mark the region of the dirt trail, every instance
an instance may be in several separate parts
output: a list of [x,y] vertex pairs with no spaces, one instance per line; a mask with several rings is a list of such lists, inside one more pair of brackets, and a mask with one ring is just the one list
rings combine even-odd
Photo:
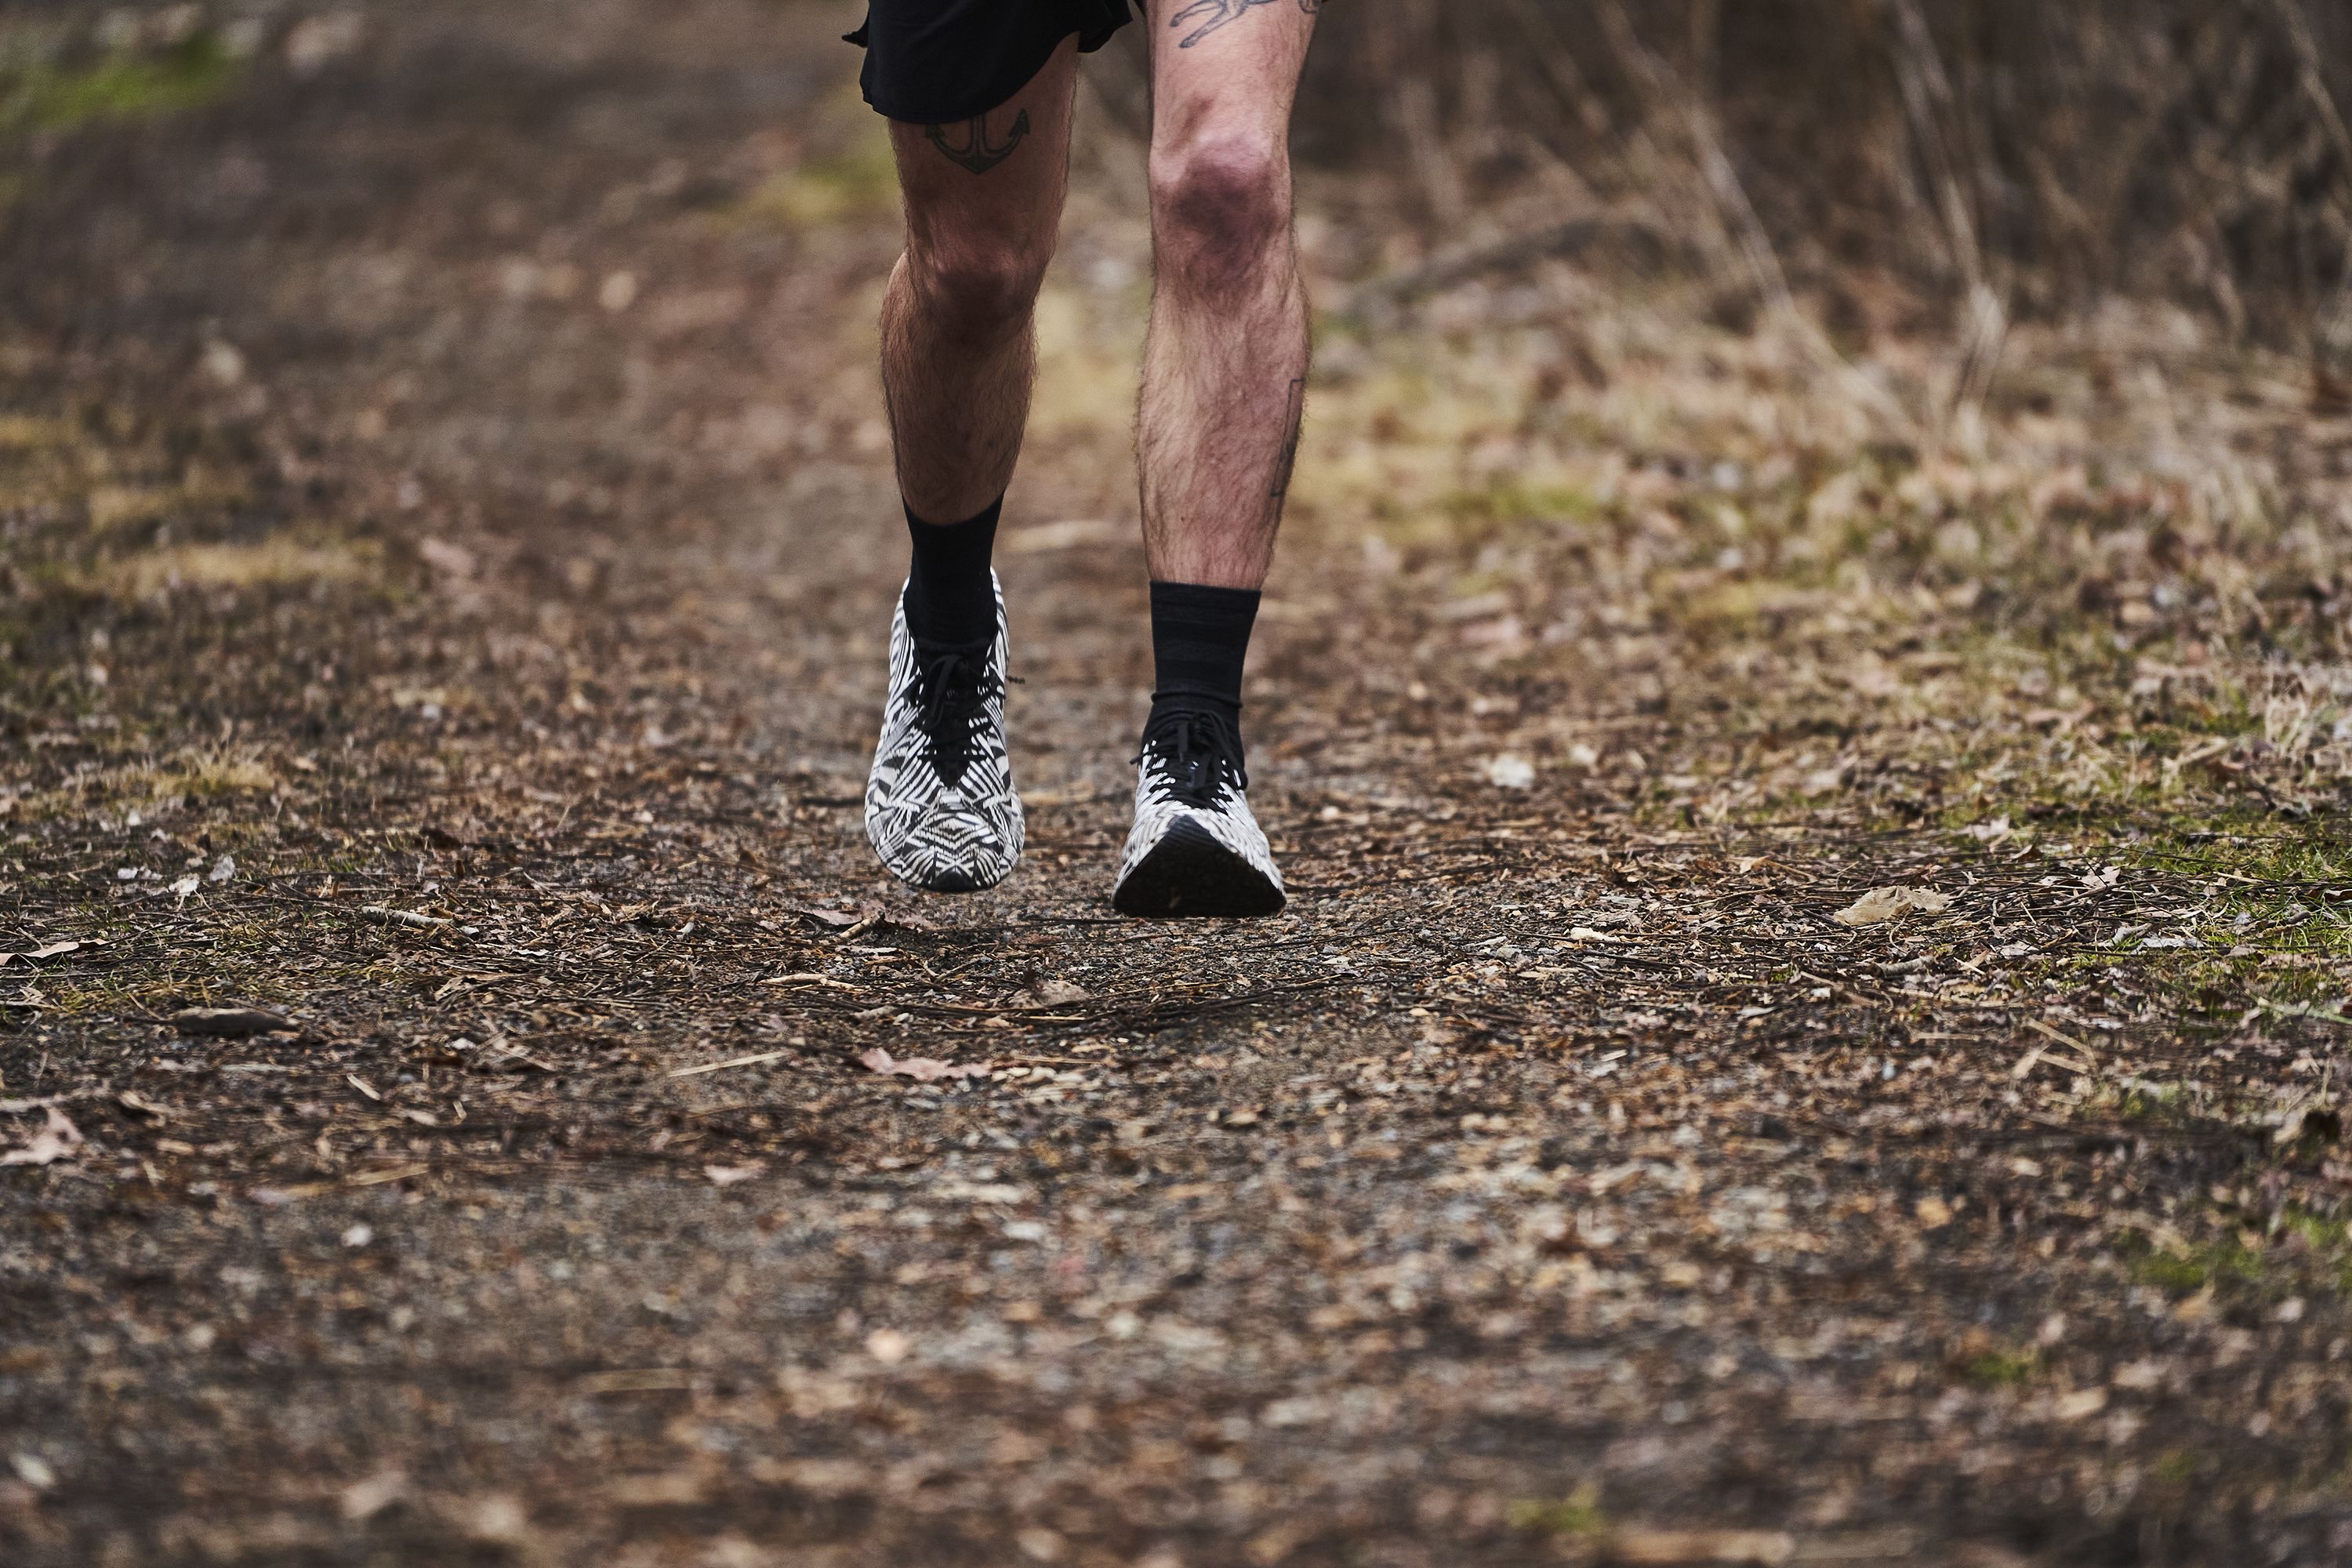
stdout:
[[[1524,532],[1456,503],[1430,531],[1369,529],[1349,477],[1393,437],[1362,402],[1391,373],[1336,344],[1258,668],[1253,788],[1300,897],[1289,916],[1251,927],[1138,926],[1107,910],[1146,658],[1119,407],[1142,258],[1119,145],[1089,148],[1045,326],[1056,364],[1005,541],[1032,852],[1008,887],[969,900],[916,900],[879,878],[856,820],[899,548],[866,343],[892,220],[833,5],[424,3],[267,47],[214,102],[165,118],[48,135],[0,236],[8,682],[0,720],[0,1148],[56,1154],[0,1169],[0,1558],[11,1563],[1404,1565],[1576,1562],[1969,1564],[2339,1561],[2351,1547],[2339,1130],[2341,939],[2337,811],[2315,706],[2302,752],[2179,748],[2200,831],[2287,862],[2136,859],[2156,807],[2068,805],[1969,724],[1995,712],[2033,766],[2074,766],[2105,712],[2151,703],[2111,631],[2075,687],[1936,685],[2036,601],[1923,587],[1870,626],[1806,623],[1831,600],[1733,602],[1738,549],[1706,544],[1685,621],[1633,618],[1607,532]],[[2305,958],[2171,983],[2179,952],[2108,933],[2159,903],[2231,918],[2238,889]],[[1704,454],[1613,507],[1625,541],[1709,515]],[[1856,929],[1829,919],[1870,889],[1941,888],[1954,906]],[[274,1008],[282,1027],[225,1037],[172,1018],[189,1005]],[[1706,792],[1780,770],[1787,793],[1713,810]],[[1309,216],[1319,255],[1345,250],[1339,198]],[[951,1064],[955,1077],[870,1071],[874,1052]]]

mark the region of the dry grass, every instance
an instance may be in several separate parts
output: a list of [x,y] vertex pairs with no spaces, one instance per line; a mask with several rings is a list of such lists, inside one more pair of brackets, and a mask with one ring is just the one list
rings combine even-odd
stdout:
[[[2008,328],[2084,315],[2115,296],[2182,304],[2234,341],[2255,341],[2327,366],[2321,393],[2337,399],[2352,343],[2352,13],[2304,0],[2215,6],[2194,0],[1891,0],[1880,5],[1811,0],[1759,7],[1702,0],[1503,0],[1483,5],[1399,0],[1324,24],[1306,96],[1299,144],[1310,162],[1358,179],[1362,216],[1412,214],[1432,243],[1458,250],[1552,232],[1566,219],[1598,220],[1650,262],[1703,277],[1724,320],[1800,317],[1847,352],[1925,329],[1971,343],[1973,363],[1959,390],[1972,399],[1999,365]],[[1139,47],[1130,47],[1100,74],[1108,101],[1132,132],[1146,113]]]
[[341,584],[368,581],[377,571],[367,551],[348,543],[305,543],[286,536],[274,537],[247,544],[212,543],[178,545],[138,552],[109,561],[89,574],[90,586],[125,599],[142,599],[165,592]]

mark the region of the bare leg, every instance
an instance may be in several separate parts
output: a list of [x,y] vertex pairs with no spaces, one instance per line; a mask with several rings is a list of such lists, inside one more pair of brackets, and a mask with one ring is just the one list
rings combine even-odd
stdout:
[[1146,918],[1266,916],[1280,911],[1286,897],[1269,844],[1250,809],[1240,723],[1244,665],[1295,456],[1307,374],[1308,319],[1293,234],[1288,125],[1318,0],[1148,0],[1153,37],[1154,128],[1150,168],[1156,282],[1138,422],[1142,510],[1150,574],[1155,686],[1139,760],[1136,814],[1112,892],[1116,910]]
[[1300,71],[1314,26],[1317,0],[1150,0],[1155,120],[1150,168],[1157,281],[1145,360],[1139,425],[1142,511],[1151,574],[1159,580],[1255,590],[1266,578],[1299,431],[1308,352],[1307,303],[1293,237],[1288,129]]
[[882,315],[882,371],[903,495],[910,510],[929,522],[953,523],[981,511],[1003,495],[1018,457],[1034,376],[1033,306],[1055,246],[1066,190],[1076,50],[1073,37],[1013,101],[976,121],[948,126],[890,125],[908,222],[908,248],[891,276]]
[[889,694],[866,795],[865,826],[879,859],[900,880],[929,891],[966,892],[994,886],[1013,870],[1024,839],[1024,816],[1013,779],[1004,710],[1008,641],[989,563],[998,502],[1012,477],[1027,416],[1034,369],[1033,307],[1055,244],[1066,185],[1076,47],[1070,38],[1011,102],[956,126],[891,125],[908,222],[908,248],[890,279],[882,318],[882,371],[901,488],[909,515],[910,568],[891,630]]

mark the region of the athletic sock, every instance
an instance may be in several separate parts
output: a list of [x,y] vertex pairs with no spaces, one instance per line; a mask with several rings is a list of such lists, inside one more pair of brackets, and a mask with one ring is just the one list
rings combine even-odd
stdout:
[[918,642],[937,645],[967,645],[992,641],[998,626],[991,565],[993,542],[1003,505],[1002,498],[976,516],[961,522],[943,525],[925,521],[909,508],[906,511],[912,545],[912,562],[904,600],[909,633]]
[[1210,708],[1233,720],[1240,712],[1244,660],[1261,595],[1259,591],[1154,580],[1150,588],[1155,671],[1152,719],[1156,722],[1169,708]]

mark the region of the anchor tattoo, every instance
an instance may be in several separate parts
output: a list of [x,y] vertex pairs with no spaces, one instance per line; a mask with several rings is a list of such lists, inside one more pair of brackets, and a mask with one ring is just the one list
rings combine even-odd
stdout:
[[991,143],[984,114],[969,120],[964,142],[960,146],[951,143],[945,127],[936,124],[926,127],[925,135],[945,157],[975,174],[982,174],[1006,161],[1031,132],[1031,121],[1025,110],[1020,112],[1010,129],[1007,139],[1001,146]]

